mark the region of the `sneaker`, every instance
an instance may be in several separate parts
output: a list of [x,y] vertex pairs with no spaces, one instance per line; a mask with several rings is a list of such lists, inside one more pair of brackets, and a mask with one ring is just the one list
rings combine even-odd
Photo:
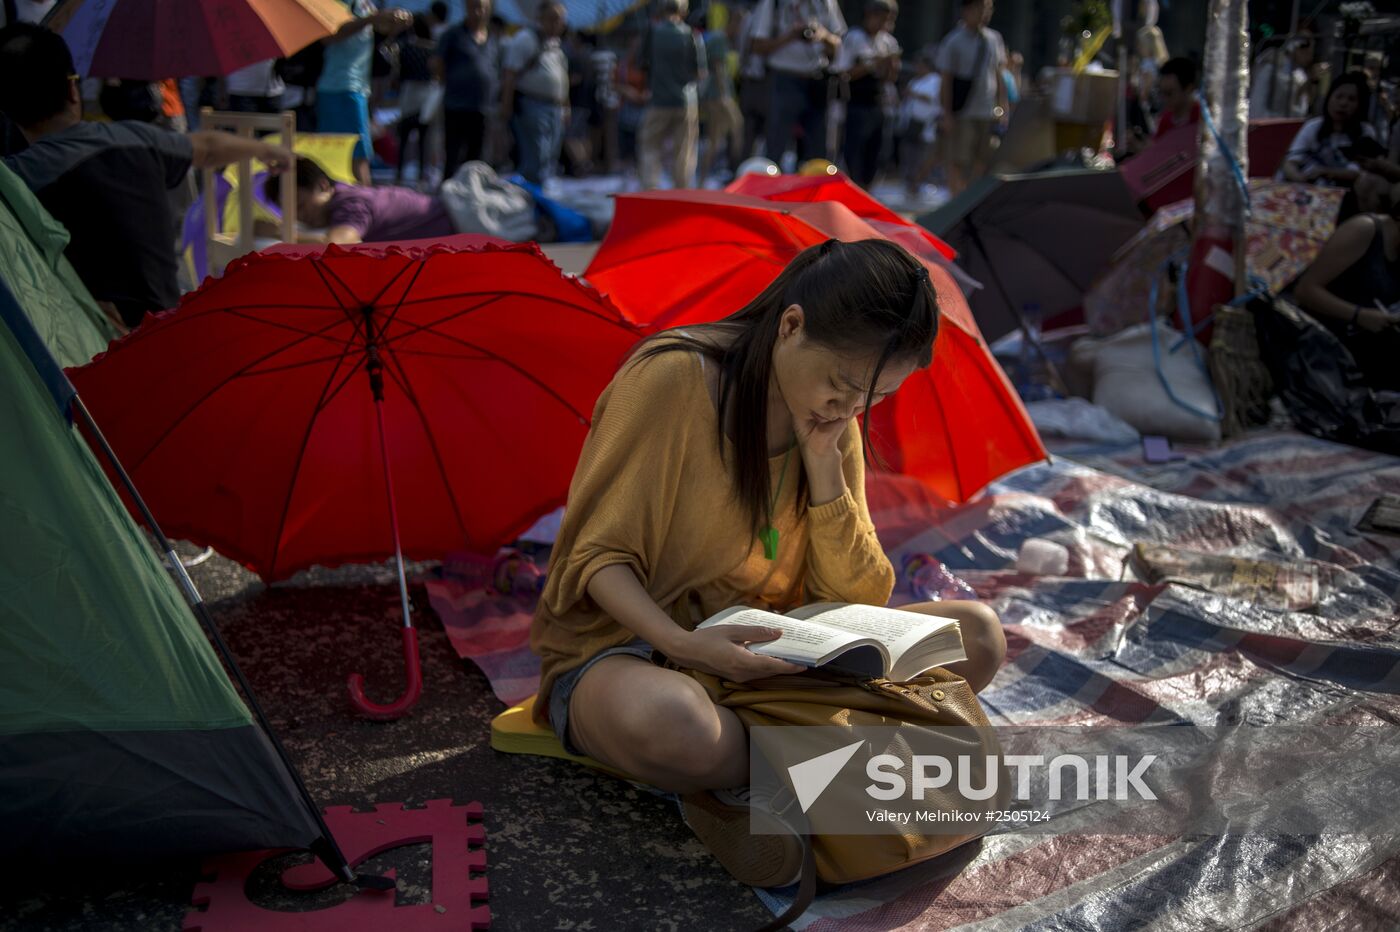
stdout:
[[[693,793],[683,797],[682,806],[686,822],[726,870],[738,881],[756,887],[782,887],[798,882],[801,876],[804,849],[802,840],[792,826],[774,811],[771,798],[761,798],[746,787]],[[768,825],[779,834],[754,834],[750,827],[750,819]]]

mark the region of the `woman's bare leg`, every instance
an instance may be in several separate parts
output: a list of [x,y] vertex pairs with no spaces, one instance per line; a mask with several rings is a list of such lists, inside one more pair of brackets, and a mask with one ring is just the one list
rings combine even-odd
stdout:
[[897,606],[902,610],[954,618],[958,621],[968,659],[945,667],[950,671],[965,678],[974,692],[980,692],[992,679],[1005,660],[1006,642],[1001,622],[997,614],[981,602],[961,600],[923,602]]
[[679,793],[735,787],[749,783],[749,759],[747,737],[741,722],[731,710],[714,705],[703,688],[688,675],[659,667],[632,655],[613,655],[596,662],[580,679],[569,702],[569,731],[572,742],[591,757],[658,788]]

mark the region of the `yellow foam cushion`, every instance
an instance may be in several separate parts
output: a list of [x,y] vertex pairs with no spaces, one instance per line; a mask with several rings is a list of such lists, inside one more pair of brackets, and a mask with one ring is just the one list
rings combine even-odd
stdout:
[[626,774],[588,757],[568,753],[554,732],[534,721],[531,712],[536,698],[531,697],[501,713],[492,720],[490,744],[496,751],[552,757],[572,761],[632,782],[637,782]]

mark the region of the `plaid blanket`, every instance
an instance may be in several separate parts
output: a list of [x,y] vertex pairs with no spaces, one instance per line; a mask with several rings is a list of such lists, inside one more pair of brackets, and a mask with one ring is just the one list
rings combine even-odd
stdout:
[[[1164,465],[1145,465],[1136,449],[1075,448],[997,483],[979,500],[957,508],[943,508],[895,476],[872,476],[869,497],[881,538],[897,568],[910,553],[930,553],[964,579],[999,612],[1007,629],[1008,661],[981,698],[994,724],[1187,722],[1201,724],[1400,723],[1400,538],[1361,535],[1353,527],[1375,496],[1400,487],[1400,460],[1291,433],[1263,434]],[[803,930],[1084,929],[1150,926],[1174,929],[1261,927],[1272,929],[1400,927],[1400,842],[1350,836],[1292,837],[1049,836],[1006,833],[898,874],[825,892],[796,926]],[[1271,561],[1311,561],[1319,570],[1323,597],[1310,613],[1265,610],[1247,601],[1177,584],[1150,585],[1123,575],[1123,562],[1133,543],[1145,541]],[[1070,554],[1064,577],[1029,576],[1015,571],[1018,549],[1031,537],[1060,542]],[[784,891],[758,891],[775,913],[786,907]],[[502,645],[497,611],[480,643]],[[456,624],[455,644],[471,643],[470,624]],[[517,622],[528,628],[529,606],[519,605]],[[522,638],[506,655],[527,651]],[[913,597],[902,588],[893,603]]]

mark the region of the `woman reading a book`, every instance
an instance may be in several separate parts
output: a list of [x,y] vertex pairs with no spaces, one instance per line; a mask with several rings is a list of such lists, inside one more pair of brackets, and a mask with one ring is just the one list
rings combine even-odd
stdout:
[[[864,494],[864,441],[859,415],[894,392],[914,370],[929,365],[938,321],[937,298],[924,267],[893,242],[871,240],[846,244],[833,240],[803,251],[752,303],[719,322],[663,332],[642,342],[601,395],[575,473],[530,640],[544,661],[535,718],[551,725],[570,752],[585,754],[643,781],[731,811],[745,821],[749,758],[745,730],[732,711],[715,706],[693,678],[650,662],[655,650],[679,664],[741,682],[805,668],[751,651],[745,644],[774,640],[783,632],[736,625],[695,630],[698,623],[739,603],[781,612],[814,602],[886,604],[896,576],[876,537]],[[948,667],[980,691],[1004,659],[1005,644],[998,617],[981,603],[943,601],[901,607],[957,619],[968,659]],[[781,884],[786,878],[741,878],[753,884]]]

